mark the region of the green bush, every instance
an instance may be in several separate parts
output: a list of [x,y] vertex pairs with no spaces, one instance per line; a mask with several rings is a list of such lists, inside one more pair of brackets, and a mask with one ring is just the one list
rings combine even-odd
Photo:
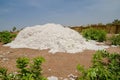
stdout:
[[78,72],[79,70],[82,74],[81,77],[78,77],[78,80],[120,80],[120,54],[114,53],[110,54],[107,52],[103,50],[104,51],[97,51],[96,54],[94,54],[92,62],[93,62],[92,66],[88,69],[84,69],[84,67],[80,65],[77,66]]
[[82,33],[83,37],[84,37],[88,40],[95,40],[99,42],[102,42],[106,40],[106,32],[103,30],[99,30],[92,28],[88,28],[90,29],[86,29],[82,31]]
[[8,43],[12,41],[12,39],[16,37],[16,34],[13,34],[8,31],[4,31],[0,32],[0,42],[4,43],[4,44]]
[[46,78],[42,76],[41,71],[42,71],[41,66],[42,62],[43,62],[46,60],[42,57],[38,57],[33,59],[33,63],[29,65],[29,59],[25,57],[20,57],[22,58],[18,58],[16,62],[18,64],[16,65],[19,70],[17,73],[18,74],[12,74],[14,73],[7,74],[7,69],[3,68],[0,68],[0,79],[3,80],[48,80]]
[[117,35],[112,37],[110,40],[113,46],[114,45],[119,45],[120,47],[120,34]]

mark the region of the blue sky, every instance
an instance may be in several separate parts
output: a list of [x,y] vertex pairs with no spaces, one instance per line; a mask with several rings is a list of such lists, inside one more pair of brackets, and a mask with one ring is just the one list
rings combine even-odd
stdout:
[[98,23],[104,23],[111,22],[115,19],[120,19],[120,0],[0,0],[0,30],[6,30],[12,29],[13,26],[15,26],[19,29],[28,26],[39,25],[49,23],[55,23],[70,26],[78,25],[82,25]]

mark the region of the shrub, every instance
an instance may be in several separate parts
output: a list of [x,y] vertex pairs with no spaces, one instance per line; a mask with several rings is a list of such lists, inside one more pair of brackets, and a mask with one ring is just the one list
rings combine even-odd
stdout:
[[119,45],[120,47],[120,34],[117,35],[112,37],[110,40],[113,46],[114,45]]
[[102,42],[106,40],[106,32],[103,30],[99,30],[92,28],[88,28],[90,29],[86,29],[82,31],[82,33],[83,37],[84,37],[89,40],[95,40],[99,42]]
[[79,70],[82,74],[82,76],[77,79],[80,80],[120,80],[120,54],[114,53],[110,54],[107,52],[103,50],[104,51],[97,51],[96,54],[94,54],[92,62],[93,62],[92,66],[88,69],[84,69],[84,67],[80,65],[77,66],[78,72]]
[[4,44],[8,43],[12,41],[12,39],[16,37],[16,34],[13,34],[8,31],[4,31],[0,32],[0,42],[4,43]]
[[28,66],[29,62],[29,59],[25,57],[20,57],[22,58],[18,58],[16,62],[17,62],[17,65],[16,65],[19,70],[17,73],[18,74],[11,74],[13,73],[7,74],[7,69],[3,68],[0,68],[0,78],[3,80],[48,80],[46,78],[42,76],[41,71],[42,71],[41,66],[42,62],[43,62],[46,60],[42,57],[38,57],[33,59],[33,63],[29,65]]

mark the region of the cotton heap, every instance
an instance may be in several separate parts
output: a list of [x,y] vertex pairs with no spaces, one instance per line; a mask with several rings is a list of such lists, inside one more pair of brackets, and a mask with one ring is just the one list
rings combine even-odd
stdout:
[[86,49],[95,50],[97,50],[107,48],[107,46],[99,46],[94,43],[88,42],[81,36],[83,35],[81,35],[77,32],[67,27],[63,27],[63,26],[59,24],[55,24],[51,23],[52,24],[38,25],[30,27],[27,27],[21,31],[19,33],[15,39],[15,40],[10,43],[9,43],[4,46],[10,46],[12,48],[27,48],[43,50],[44,49],[49,49],[49,52],[52,53],[60,52],[73,53],[81,52]]

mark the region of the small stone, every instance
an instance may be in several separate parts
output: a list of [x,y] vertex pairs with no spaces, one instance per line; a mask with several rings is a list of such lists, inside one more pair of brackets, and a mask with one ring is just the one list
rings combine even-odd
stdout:
[[69,80],[66,78],[64,79],[62,80]]
[[59,77],[59,79],[63,80],[63,77]]
[[8,54],[11,52],[8,52],[10,51],[6,52]]
[[118,46],[112,45],[110,46],[112,47],[116,47]]
[[3,58],[5,56],[1,55],[0,54],[0,58]]
[[14,72],[15,75],[19,73],[18,72]]
[[79,71],[75,70],[76,73]]
[[3,61],[8,61],[10,59],[6,58],[3,58]]
[[51,80],[58,80],[58,78],[54,76],[50,76],[52,77],[49,77],[46,79]]
[[74,74],[69,74],[68,76],[69,80],[76,80],[77,76],[72,75]]
[[48,69],[48,71],[51,71],[51,69]]

